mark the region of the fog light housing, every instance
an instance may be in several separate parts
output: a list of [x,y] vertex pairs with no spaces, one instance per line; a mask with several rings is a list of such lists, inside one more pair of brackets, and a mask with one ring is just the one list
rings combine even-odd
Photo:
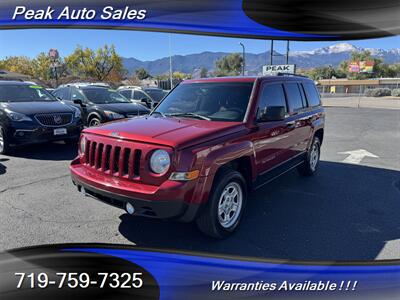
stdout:
[[198,178],[199,174],[199,170],[193,170],[195,171],[185,172],[172,172],[169,179],[175,181],[190,181]]

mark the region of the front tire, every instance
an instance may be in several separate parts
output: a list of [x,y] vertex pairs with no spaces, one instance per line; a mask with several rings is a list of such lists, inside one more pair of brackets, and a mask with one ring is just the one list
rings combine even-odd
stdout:
[[225,169],[214,180],[213,187],[207,204],[203,211],[196,221],[198,228],[205,234],[214,238],[221,239],[225,238],[232,234],[237,228],[241,220],[247,200],[247,191],[245,179],[243,177],[240,172],[230,169]]
[[100,119],[96,117],[93,117],[89,120],[88,125],[90,127],[99,126],[101,124],[101,120]]
[[5,129],[1,126],[0,127],[0,154],[8,154],[10,151],[10,147],[8,141],[8,140]]
[[308,151],[305,159],[303,164],[301,164],[298,168],[299,173],[303,176],[312,176],[317,171],[318,163],[319,165],[320,153],[321,143],[319,138],[316,136],[314,136],[312,143]]

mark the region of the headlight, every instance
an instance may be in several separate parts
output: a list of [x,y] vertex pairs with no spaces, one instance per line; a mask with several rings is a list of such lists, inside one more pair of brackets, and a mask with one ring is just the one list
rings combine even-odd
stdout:
[[74,115],[75,120],[76,119],[81,118],[81,113],[80,109],[79,109],[75,107],[72,108],[75,110]]
[[167,151],[159,149],[159,150],[154,151],[150,159],[150,167],[153,172],[157,174],[162,174],[166,172],[169,169],[170,165],[170,157]]
[[112,119],[112,120],[125,118],[125,116],[121,114],[110,111],[104,111],[104,114],[108,117],[106,118]]
[[29,117],[23,114],[16,112],[14,112],[8,109],[5,109],[5,111],[9,118],[14,121],[31,121],[33,120]]
[[85,154],[86,146],[86,139],[83,135],[80,140],[79,147],[80,154],[83,154],[81,155]]

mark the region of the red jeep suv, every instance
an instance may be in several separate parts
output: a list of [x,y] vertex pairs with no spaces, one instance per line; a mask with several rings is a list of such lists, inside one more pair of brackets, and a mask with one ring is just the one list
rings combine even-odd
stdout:
[[167,219],[174,218],[186,222],[195,220],[201,231],[213,237],[224,238],[237,228],[244,211],[249,191],[259,187],[296,166],[301,175],[312,175],[317,169],[324,132],[324,113],[316,87],[309,78],[283,74],[279,76],[215,78],[184,81],[172,90],[149,115],[110,123],[101,126],[85,129],[81,136],[78,156],[71,164],[72,179],[79,191],[104,202],[123,209],[133,215]]

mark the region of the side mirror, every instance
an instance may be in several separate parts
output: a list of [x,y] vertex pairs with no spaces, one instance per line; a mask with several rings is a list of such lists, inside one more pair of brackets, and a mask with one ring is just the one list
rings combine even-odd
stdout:
[[269,106],[271,107],[266,107],[262,112],[260,117],[260,121],[280,121],[285,119],[286,115],[286,108],[283,106]]
[[148,99],[146,98],[141,98],[140,101],[144,103],[147,103],[148,101]]
[[74,102],[73,103],[82,106],[80,107],[84,107],[87,105],[84,104],[82,99],[76,99],[72,101]]

